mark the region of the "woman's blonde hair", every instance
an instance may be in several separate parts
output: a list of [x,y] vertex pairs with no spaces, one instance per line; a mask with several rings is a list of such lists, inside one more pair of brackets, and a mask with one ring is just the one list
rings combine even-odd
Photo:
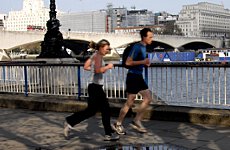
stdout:
[[109,41],[105,39],[100,40],[98,43],[96,43],[93,41],[92,40],[89,44],[89,48],[90,48],[94,49],[99,50],[100,47],[104,47],[106,45],[110,45]]

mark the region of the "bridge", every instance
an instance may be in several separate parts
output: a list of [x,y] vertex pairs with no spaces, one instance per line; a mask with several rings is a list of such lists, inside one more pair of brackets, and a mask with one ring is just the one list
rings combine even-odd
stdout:
[[[162,47],[166,49],[173,49],[175,50],[183,48],[186,49],[193,49],[197,48],[198,45],[200,49],[201,48],[222,48],[223,44],[223,39],[219,38],[210,38],[188,37],[181,36],[161,35],[154,35],[154,43],[153,41],[154,46],[152,47]],[[63,36],[64,39],[75,40],[83,42],[95,41],[96,42],[103,38],[104,38],[110,41],[112,49],[113,48],[118,48],[126,45],[130,43],[135,42],[140,40],[140,38],[139,34],[131,34],[111,33],[104,33],[82,32],[76,32],[70,31],[72,32],[62,32]],[[45,32],[20,32],[0,31],[0,49],[4,49],[9,50],[26,44],[30,44],[40,42],[44,40],[44,38]]]

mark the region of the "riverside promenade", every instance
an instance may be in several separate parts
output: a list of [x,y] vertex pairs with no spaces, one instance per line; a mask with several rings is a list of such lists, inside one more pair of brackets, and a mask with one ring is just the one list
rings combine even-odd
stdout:
[[[229,110],[212,110],[180,107],[172,107],[161,105],[155,105],[151,106],[145,116],[146,120],[142,123],[148,128],[149,133],[143,134],[139,133],[133,130],[129,125],[136,110],[135,105],[125,120],[124,126],[127,128],[127,135],[120,136],[120,140],[115,142],[107,142],[103,141],[104,134],[99,112],[96,116],[89,119],[76,126],[72,131],[69,139],[65,139],[63,135],[63,123],[65,116],[69,115],[73,112],[78,111],[86,107],[85,101],[78,101],[72,97],[37,96],[32,96],[26,97],[22,94],[8,94],[4,93],[0,95],[0,115],[1,119],[0,130],[0,150],[82,150],[86,149],[111,150],[115,149],[120,150],[129,150],[154,149],[158,150],[169,149],[178,150],[182,149],[187,150],[229,150],[230,146],[230,129],[229,118],[230,114]],[[112,123],[116,118],[122,104],[115,102],[111,102],[112,114]]]

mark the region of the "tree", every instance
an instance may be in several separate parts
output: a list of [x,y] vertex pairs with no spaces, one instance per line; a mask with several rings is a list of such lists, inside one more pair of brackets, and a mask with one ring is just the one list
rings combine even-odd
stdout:
[[181,30],[178,26],[179,25],[176,25],[174,21],[172,22],[173,21],[165,23],[165,27],[162,33],[162,34],[171,35],[183,35],[183,34]]
[[183,36],[184,35],[181,29],[180,27],[179,29],[179,26],[175,24],[174,27],[174,35],[182,35]]

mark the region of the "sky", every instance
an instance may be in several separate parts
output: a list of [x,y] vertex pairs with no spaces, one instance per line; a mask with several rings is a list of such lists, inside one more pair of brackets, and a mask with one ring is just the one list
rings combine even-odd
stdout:
[[[91,11],[95,10],[106,9],[106,7],[108,3],[112,3],[114,8],[115,7],[125,7],[129,9],[134,6],[138,9],[147,9],[154,12],[165,11],[172,14],[178,14],[180,10],[181,10],[183,5],[196,4],[199,2],[208,2],[218,4],[223,4],[225,9],[230,9],[230,0],[203,0],[205,1],[197,0],[145,0],[94,0],[56,0],[56,4],[57,8],[61,11],[70,12],[74,12]],[[22,9],[23,0],[0,0],[0,13],[3,13],[8,14],[9,11],[17,11]],[[47,7],[49,7],[50,0],[44,0],[46,8]]]

